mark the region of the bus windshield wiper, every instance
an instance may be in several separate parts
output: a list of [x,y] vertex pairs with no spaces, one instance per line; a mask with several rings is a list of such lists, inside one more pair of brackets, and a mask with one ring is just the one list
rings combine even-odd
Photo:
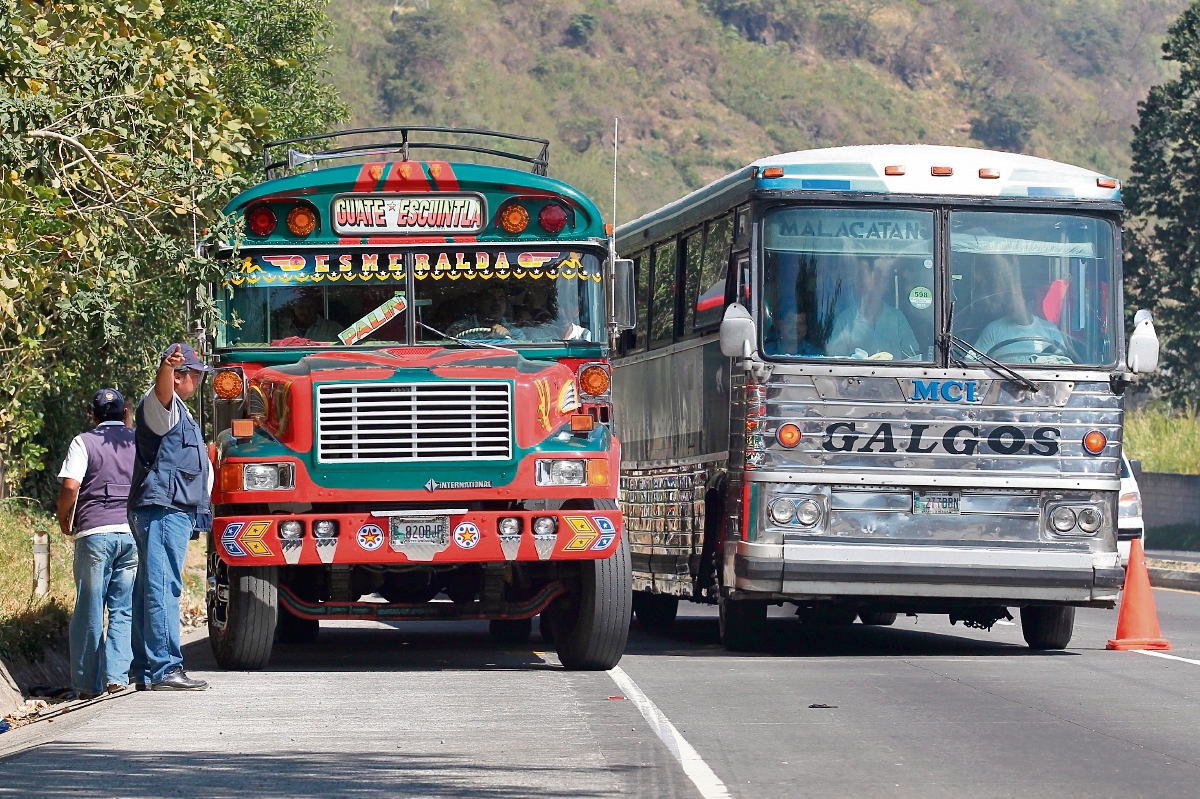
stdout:
[[488,348],[500,350],[505,350],[507,348],[481,341],[465,339],[445,333],[418,320],[417,324],[431,332],[447,340],[451,340],[463,346]]
[[1040,391],[1039,385],[1010,367],[994,359],[967,342],[951,333],[954,313],[954,302],[950,304],[947,322],[947,331],[944,336],[947,358],[966,369],[967,364],[955,358],[951,348],[956,346],[974,355],[994,371],[1020,385],[1030,391],[1036,393]]

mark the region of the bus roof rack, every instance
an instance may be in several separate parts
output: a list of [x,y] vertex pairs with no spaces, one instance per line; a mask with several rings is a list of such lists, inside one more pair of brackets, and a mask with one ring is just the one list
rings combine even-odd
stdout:
[[[273,178],[275,170],[282,167],[293,169],[304,164],[328,160],[351,158],[366,155],[389,155],[399,153],[404,161],[409,160],[409,152],[414,149],[435,150],[439,149],[479,153],[513,160],[532,165],[531,172],[543,176],[547,175],[549,140],[539,138],[480,129],[427,126],[386,126],[343,130],[265,143],[263,153],[264,169],[268,179]],[[539,154],[534,157],[515,152],[467,143],[416,141],[409,138],[412,133],[432,133],[490,137],[511,141],[530,142],[541,146]],[[341,138],[345,136],[375,134],[379,133],[400,134],[400,140],[355,144],[310,153],[294,149],[290,145]],[[272,148],[288,147],[286,159],[272,162],[270,154]]]

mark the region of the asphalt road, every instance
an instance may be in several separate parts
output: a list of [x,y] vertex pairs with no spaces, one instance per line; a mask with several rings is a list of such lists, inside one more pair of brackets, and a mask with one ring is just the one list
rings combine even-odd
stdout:
[[[1080,611],[1070,651],[1040,655],[1025,648],[1017,625],[998,625],[990,632],[951,627],[943,617],[901,618],[892,628],[803,628],[788,615],[772,619],[769,652],[731,656],[719,646],[714,614],[687,604],[670,638],[634,631],[619,674],[565,672],[537,645],[504,651],[490,644],[484,624],[324,627],[316,647],[278,647],[269,670],[258,674],[216,672],[205,640],[191,642],[185,652],[190,671],[213,683],[204,693],[128,693],[57,719],[0,735],[0,796],[227,797],[617,797],[718,797],[722,785],[731,797],[1180,797],[1200,795],[1200,595],[1155,590],[1163,632],[1184,661],[1102,649],[1116,627],[1114,611]],[[662,714],[632,695],[626,677]]]

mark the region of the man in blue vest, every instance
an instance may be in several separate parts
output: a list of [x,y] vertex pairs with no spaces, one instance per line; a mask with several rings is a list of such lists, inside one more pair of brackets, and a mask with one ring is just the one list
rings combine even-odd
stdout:
[[129,514],[140,559],[133,599],[133,660],[130,675],[138,690],[204,690],[208,683],[186,676],[180,646],[179,599],[182,587],[182,572],[188,544],[194,530],[203,528],[211,517],[210,504],[212,473],[200,428],[185,405],[202,383],[203,373],[211,370],[187,344],[172,344],[164,354],[153,386],[142,398],[136,410],[136,459],[129,502]]
[[[93,397],[92,414],[96,427],[73,438],[59,475],[58,522],[63,535],[70,536],[74,526],[74,575],[77,597],[69,628],[72,686],[81,699],[92,699],[104,691],[116,692],[126,687],[131,659],[131,621],[133,588],[139,557],[128,521],[126,508],[131,486],[134,461],[134,433],[127,425],[125,401],[117,390],[109,388],[98,391]],[[104,612],[107,606],[109,622],[105,631]]]

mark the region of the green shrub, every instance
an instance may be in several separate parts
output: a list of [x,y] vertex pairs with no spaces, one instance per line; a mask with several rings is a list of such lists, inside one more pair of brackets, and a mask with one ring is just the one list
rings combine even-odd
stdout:
[[1168,407],[1153,407],[1126,413],[1123,446],[1128,458],[1141,460],[1142,471],[1193,474],[1200,474],[1200,421],[1196,417],[1197,408],[1189,404],[1180,410]]

